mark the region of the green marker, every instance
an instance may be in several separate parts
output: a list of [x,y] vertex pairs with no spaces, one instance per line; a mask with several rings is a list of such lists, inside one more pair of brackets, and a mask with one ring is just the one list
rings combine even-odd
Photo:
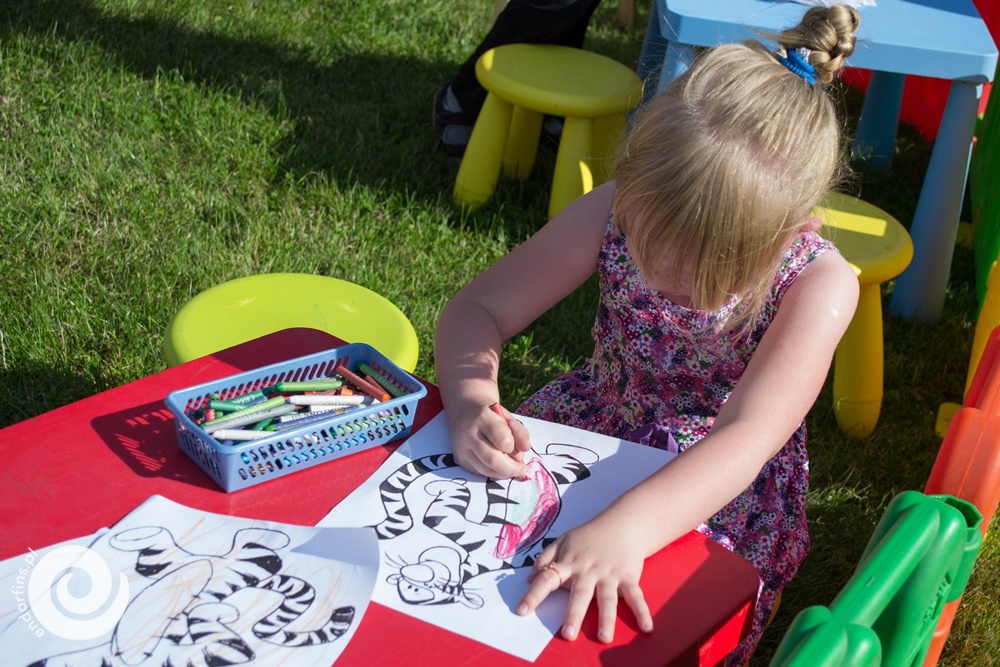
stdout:
[[269,418],[274,418],[295,411],[296,406],[284,402],[283,404],[271,407],[259,412],[248,413],[230,418],[229,416],[223,419],[216,420],[212,423],[207,422],[201,425],[205,432],[210,434],[218,430],[229,429],[251,425]]
[[340,380],[324,379],[320,380],[297,382],[281,382],[274,386],[280,393],[291,392],[318,391],[325,391],[340,388],[344,382]]
[[235,398],[229,399],[228,403],[241,404],[245,404],[250,403],[256,400],[269,397],[276,392],[267,390],[272,388],[267,388],[265,389],[260,389],[240,396]]
[[256,413],[285,404],[286,400],[284,396],[278,396],[256,404],[242,408],[242,409],[203,423],[201,427],[212,426],[237,418]]
[[216,410],[218,412],[232,412],[246,408],[247,405],[229,401],[224,401],[215,399],[209,400],[209,408]]
[[359,363],[359,369],[374,380],[376,382],[391,395],[395,397],[403,396],[404,392],[392,383],[384,376],[373,369],[368,365],[362,362],[363,363]]

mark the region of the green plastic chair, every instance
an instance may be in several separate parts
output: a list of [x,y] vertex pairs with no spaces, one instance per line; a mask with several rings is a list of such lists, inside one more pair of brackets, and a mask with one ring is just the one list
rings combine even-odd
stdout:
[[986,297],[990,270],[1000,254],[1000,200],[994,194],[995,185],[1000,181],[1000,99],[999,95],[993,93],[977,126],[975,146],[970,159],[969,180],[969,193],[972,218],[977,294],[980,307]]
[[855,573],[829,607],[819,606],[809,607],[798,614],[779,646],[770,667],[908,667],[922,663],[945,603],[957,599],[963,593],[982,544],[981,515],[973,504],[949,495],[928,496],[916,491],[906,491],[893,498],[868,544]]
[[[254,275],[228,281],[203,291],[188,301],[174,316],[168,326],[163,342],[164,358],[170,367],[285,328],[304,327],[325,331],[349,343],[361,342],[369,344],[404,370],[412,372],[418,360],[419,350],[417,335],[411,323],[398,307],[382,296],[360,285],[336,278],[309,274],[275,273]],[[289,358],[299,356],[295,350],[289,350]]]
[[[966,393],[970,386],[986,341],[991,331],[1000,324],[1000,271],[993,270],[1000,255],[1000,200],[994,194],[996,184],[1000,182],[1000,89],[997,94],[992,94],[977,124],[975,145],[972,151],[969,168],[968,189],[972,223],[961,223],[960,242],[973,247],[977,302],[978,306],[975,331],[969,363],[967,368]],[[947,431],[950,420],[962,404],[958,402],[944,402],[939,408],[935,426],[936,435],[943,438]]]

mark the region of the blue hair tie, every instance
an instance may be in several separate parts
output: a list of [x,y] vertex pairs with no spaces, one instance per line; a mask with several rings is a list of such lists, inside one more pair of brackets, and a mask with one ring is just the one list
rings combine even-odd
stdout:
[[799,48],[788,51],[786,57],[776,53],[775,55],[779,61],[789,70],[804,79],[809,84],[815,84],[817,74],[816,70],[808,61],[809,50],[804,48]]

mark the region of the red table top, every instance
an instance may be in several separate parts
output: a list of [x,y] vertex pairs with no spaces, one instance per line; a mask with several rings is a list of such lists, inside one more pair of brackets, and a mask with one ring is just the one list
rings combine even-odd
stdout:
[[[163,402],[169,392],[246,370],[343,345],[339,339],[314,329],[286,329],[112,389],[0,430],[0,560],[110,527],[154,493],[203,511],[311,526],[373,473],[401,441],[377,447],[228,494],[178,449],[172,416]],[[647,560],[641,584],[654,617],[655,633],[640,634],[629,611],[623,604],[612,645],[596,642],[596,610],[592,606],[577,642],[553,639],[535,662],[541,665],[713,665],[732,649],[749,627],[758,584],[757,573],[747,562],[694,531]],[[521,664],[525,661],[372,602],[337,665],[414,664],[417,659],[426,664]],[[419,403],[413,426],[416,431],[442,409],[437,388],[427,382],[428,394]]]

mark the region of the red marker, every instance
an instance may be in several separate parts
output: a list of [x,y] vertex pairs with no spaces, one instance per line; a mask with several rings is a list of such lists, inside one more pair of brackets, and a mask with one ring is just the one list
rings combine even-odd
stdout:
[[[489,406],[490,409],[502,419],[505,425],[509,428],[509,423],[499,403],[494,403]],[[530,477],[526,471],[524,475],[519,481],[529,481]]]
[[342,377],[353,385],[359,390],[377,399],[382,402],[387,402],[390,398],[389,394],[381,387],[372,382],[367,381],[350,371],[345,367],[341,365],[334,368],[334,373]]

